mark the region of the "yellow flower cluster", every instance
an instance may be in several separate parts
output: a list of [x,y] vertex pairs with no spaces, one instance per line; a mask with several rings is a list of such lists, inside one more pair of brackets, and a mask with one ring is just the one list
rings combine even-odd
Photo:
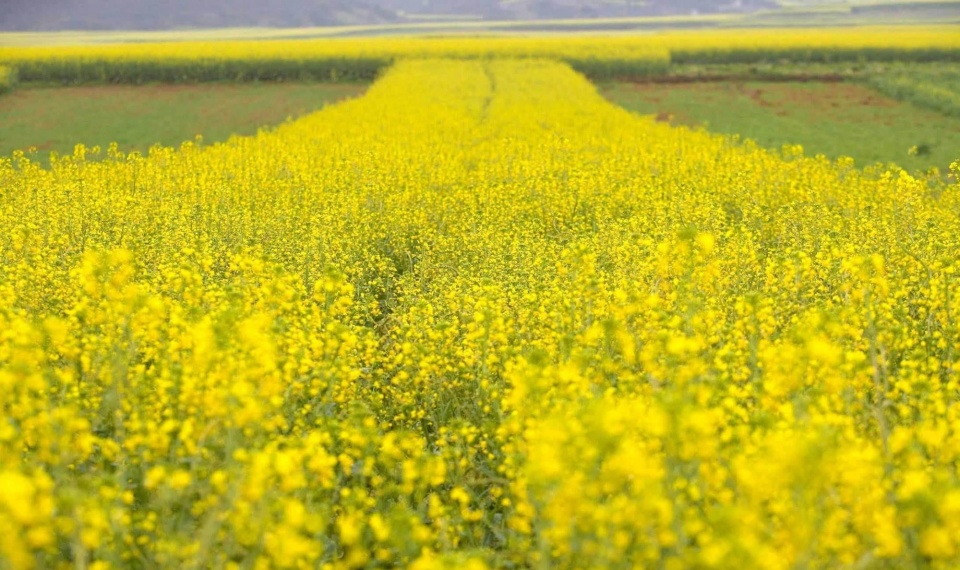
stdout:
[[149,157],[80,147],[43,168],[22,155],[0,160],[0,548],[0,567],[383,568],[951,568],[960,564],[960,186],[937,173],[912,176],[895,168],[863,170],[787,147],[782,153],[637,117],[606,103],[586,80],[561,63],[535,60],[417,60],[397,64],[363,96],[254,137],[150,151]]

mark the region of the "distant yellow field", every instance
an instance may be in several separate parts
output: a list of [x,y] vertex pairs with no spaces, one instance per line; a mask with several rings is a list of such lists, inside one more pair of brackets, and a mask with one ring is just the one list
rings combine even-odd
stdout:
[[[286,35],[307,32],[274,30],[266,36],[247,41],[242,39],[245,35],[268,33],[260,30],[241,30],[190,32],[165,32],[148,34],[112,33],[97,34],[108,45],[4,45],[37,38],[39,43],[68,43],[71,37],[87,38],[89,34],[0,34],[0,58],[87,57],[155,58],[172,57],[330,57],[447,57],[495,55],[550,57],[578,56],[593,57],[631,56],[636,53],[646,54],[652,50],[753,48],[771,50],[833,48],[856,49],[865,48],[942,49],[960,49],[960,34],[957,26],[888,26],[845,29],[806,28],[672,31],[637,35],[569,36],[489,37],[397,37],[314,39],[291,38]],[[275,42],[258,40],[284,37],[289,41]],[[196,41],[198,36],[217,41]],[[129,39],[138,39],[135,44],[125,43]]]
[[595,79],[661,73],[672,63],[817,63],[887,61],[920,61],[931,62],[960,60],[960,34],[957,27],[900,26],[845,29],[782,29],[670,32],[644,35],[570,36],[423,37],[262,41],[230,40],[64,46],[0,47],[0,63],[15,67],[24,82],[81,83],[100,82],[121,83],[253,80],[371,80],[395,61],[412,58],[492,58],[496,57],[560,59]]

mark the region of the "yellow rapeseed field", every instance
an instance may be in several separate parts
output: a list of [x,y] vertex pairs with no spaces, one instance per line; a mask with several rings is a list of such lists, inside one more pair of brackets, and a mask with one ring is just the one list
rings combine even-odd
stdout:
[[253,137],[126,156],[113,149],[78,149],[45,169],[21,155],[0,162],[0,568],[532,568],[945,569],[960,566],[960,185],[938,174],[912,175],[894,168],[864,170],[787,147],[780,153],[635,116],[606,103],[586,80],[561,63],[539,60],[426,60],[397,63],[366,95]]
[[9,61],[49,60],[68,63],[91,59],[113,59],[130,63],[181,60],[200,63],[205,59],[249,60],[278,58],[300,60],[321,57],[351,58],[364,57],[442,57],[466,58],[490,56],[620,59],[672,52],[757,50],[785,52],[799,50],[810,52],[827,49],[852,51],[877,50],[955,51],[960,49],[960,36],[955,25],[935,26],[866,26],[839,30],[834,28],[732,29],[682,31],[676,30],[645,34],[603,35],[595,36],[548,35],[471,37],[467,35],[297,39],[268,41],[250,40],[176,41],[33,46],[0,45],[0,60]]
[[663,73],[671,64],[840,63],[859,65],[872,61],[935,62],[960,60],[960,32],[955,25],[935,26],[868,26],[849,29],[814,28],[705,30],[598,36],[542,35],[486,37],[399,37],[279,40],[270,41],[232,40],[21,46],[0,44],[0,64],[17,68],[24,82],[59,83],[126,83],[258,80],[370,80],[386,67],[399,60],[413,58],[546,58],[563,60],[592,78],[609,79]]

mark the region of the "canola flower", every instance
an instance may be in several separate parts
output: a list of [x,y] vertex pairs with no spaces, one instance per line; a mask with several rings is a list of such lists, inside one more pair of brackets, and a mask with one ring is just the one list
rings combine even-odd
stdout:
[[0,161],[0,536],[0,567],[364,568],[952,568],[960,564],[960,422],[958,418],[960,189],[955,180],[808,156],[790,146],[781,153],[632,115],[605,102],[587,81],[562,63],[538,60],[416,60],[397,64],[363,96],[249,138],[127,155],[79,146],[44,169],[21,153]]

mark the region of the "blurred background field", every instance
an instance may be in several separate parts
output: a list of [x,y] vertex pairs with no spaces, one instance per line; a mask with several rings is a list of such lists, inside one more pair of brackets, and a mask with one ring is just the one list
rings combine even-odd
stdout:
[[164,85],[132,86],[128,85],[63,87],[41,87],[21,89],[5,97],[0,104],[0,155],[9,155],[14,151],[35,149],[35,156],[43,160],[51,151],[60,154],[71,153],[78,142],[89,147],[99,146],[104,150],[115,141],[124,152],[138,151],[145,154],[152,145],[175,146],[198,135],[209,141],[223,141],[234,135],[254,135],[259,128],[274,126],[290,118],[296,118],[340,100],[361,94],[364,86],[358,84],[288,83],[248,83],[244,84]]
[[386,0],[362,2],[284,0],[271,4],[234,2],[229,11],[217,0],[172,3],[162,15],[145,12],[135,3],[100,0],[28,8],[14,0],[11,16],[0,19],[0,133],[0,156],[35,147],[39,159],[51,151],[68,154],[76,143],[102,146],[115,141],[122,150],[144,152],[152,145],[174,146],[199,134],[208,142],[223,141],[233,134],[247,135],[361,92],[397,60],[413,57],[537,57],[563,60],[595,82],[610,102],[663,121],[753,139],[770,149],[799,144],[810,154],[853,157],[858,166],[892,162],[909,169],[947,168],[960,142],[960,0],[849,1],[771,0],[613,2],[609,1]]
[[945,172],[960,146],[960,27],[887,26],[838,30],[829,28],[750,30],[672,31],[649,35],[401,38],[253,41],[223,41],[23,46],[0,47],[0,64],[5,64],[10,80],[0,101],[0,155],[35,148],[35,158],[45,161],[49,152],[70,153],[76,143],[103,146],[116,141],[121,150],[145,152],[151,145],[175,146],[200,134],[209,143],[226,140],[232,134],[247,135],[361,92],[396,60],[409,57],[537,57],[562,59],[594,81],[610,102],[663,121],[751,139],[770,149],[800,144],[808,154],[855,158],[857,166],[894,163],[910,170],[937,168]]
[[601,85],[601,91],[610,101],[641,114],[652,114],[660,121],[753,139],[762,146],[776,150],[784,145],[800,144],[810,153],[823,154],[833,159],[850,155],[861,166],[877,163],[896,163],[909,170],[924,169],[934,166],[945,172],[960,150],[960,118],[891,98],[862,84],[853,82],[802,82],[719,81],[679,83],[618,82]]

